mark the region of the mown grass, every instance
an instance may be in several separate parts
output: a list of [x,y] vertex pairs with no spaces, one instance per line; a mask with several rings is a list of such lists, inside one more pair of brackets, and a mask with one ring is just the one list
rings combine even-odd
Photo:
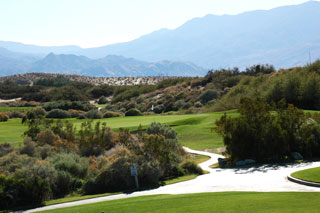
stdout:
[[4,106],[0,106],[0,112],[4,112],[19,111],[27,111],[32,109],[35,107],[14,107]]
[[147,196],[124,199],[103,202],[60,209],[50,210],[50,212],[57,212],[61,213],[66,212],[90,213],[105,212],[115,212],[119,213],[136,212],[255,212],[279,212],[283,213],[290,212],[309,212],[307,213],[319,212],[320,204],[320,193],[312,192],[220,192],[216,193],[185,194],[181,195],[161,195]]
[[22,143],[23,139],[23,134],[27,129],[27,127],[21,123],[21,119],[15,118],[17,119],[10,119],[6,122],[0,122],[0,144],[3,143],[7,142],[14,146],[17,146]]
[[[217,112],[215,113],[205,114],[208,116],[203,117],[200,122],[196,123],[191,123],[190,121],[182,125],[177,126],[173,127],[178,133],[178,138],[182,145],[188,147],[192,149],[200,150],[216,148],[223,147],[223,141],[221,136],[217,134],[214,130],[215,125],[215,121],[221,117],[225,112]],[[232,111],[228,111],[227,114],[234,117],[239,116],[238,112],[234,110]]]
[[320,167],[315,167],[317,168],[314,168],[298,171],[291,174],[292,177],[303,180],[307,181],[320,183]]
[[70,195],[66,197],[58,199],[50,200],[45,202],[45,206],[58,204],[63,203],[75,201],[81,200],[94,198],[106,196],[114,195],[122,193],[123,192],[118,192],[114,193],[106,193],[102,194],[88,195],[79,195],[81,194],[75,195]]

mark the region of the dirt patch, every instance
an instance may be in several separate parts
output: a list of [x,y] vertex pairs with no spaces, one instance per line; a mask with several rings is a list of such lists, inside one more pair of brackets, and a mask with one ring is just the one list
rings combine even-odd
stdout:
[[226,148],[224,147],[219,147],[221,148],[209,149],[205,149],[206,152],[217,153],[222,153],[226,151]]
[[16,98],[14,99],[7,99],[9,100],[0,99],[0,103],[5,103],[12,102],[21,101],[22,98]]

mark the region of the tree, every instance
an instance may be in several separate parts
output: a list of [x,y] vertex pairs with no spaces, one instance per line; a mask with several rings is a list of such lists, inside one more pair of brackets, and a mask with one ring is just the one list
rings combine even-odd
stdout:
[[[292,152],[299,152],[306,155],[310,149],[306,152],[305,145],[306,138],[303,137],[305,131],[303,127],[306,123],[306,117],[302,111],[290,104],[287,106],[284,100],[280,101],[276,106],[272,107],[264,102],[259,96],[254,99],[246,98],[241,98],[239,110],[241,116],[237,118],[228,117],[225,113],[219,120],[215,121],[217,126],[216,131],[222,135],[226,148],[226,152],[232,162],[247,159],[253,159],[261,162],[282,160]],[[275,109],[275,113],[271,111]]]

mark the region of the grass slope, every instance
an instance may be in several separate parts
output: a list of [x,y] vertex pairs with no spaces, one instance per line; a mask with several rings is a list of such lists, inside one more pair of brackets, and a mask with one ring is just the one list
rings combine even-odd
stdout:
[[303,180],[307,181],[320,183],[320,167],[315,167],[317,168],[314,168],[298,171],[291,174],[292,177]]
[[92,204],[53,210],[49,212],[76,212],[80,213],[113,212],[197,212],[279,212],[283,213],[290,212],[306,212],[310,213],[315,212],[319,212],[320,204],[320,193],[290,192],[262,193],[264,192],[221,192],[217,193],[186,194],[182,195],[161,195],[147,196],[102,202]]
[[13,145],[14,146],[16,146],[22,143],[23,139],[23,134],[25,130],[26,132],[27,127],[21,124],[21,119],[10,119],[6,122],[0,122],[0,144],[3,143],[7,142]]

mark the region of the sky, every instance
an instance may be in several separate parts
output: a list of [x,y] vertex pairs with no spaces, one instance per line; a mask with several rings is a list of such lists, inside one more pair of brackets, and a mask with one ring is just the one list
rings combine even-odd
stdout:
[[162,28],[174,29],[191,19],[197,17],[202,17],[208,14],[220,15],[227,14],[233,15],[248,11],[260,9],[269,9],[285,5],[300,4],[308,0],[0,0],[0,41],[13,41],[44,46],[77,45],[83,47],[95,47],[110,44],[129,41]]

